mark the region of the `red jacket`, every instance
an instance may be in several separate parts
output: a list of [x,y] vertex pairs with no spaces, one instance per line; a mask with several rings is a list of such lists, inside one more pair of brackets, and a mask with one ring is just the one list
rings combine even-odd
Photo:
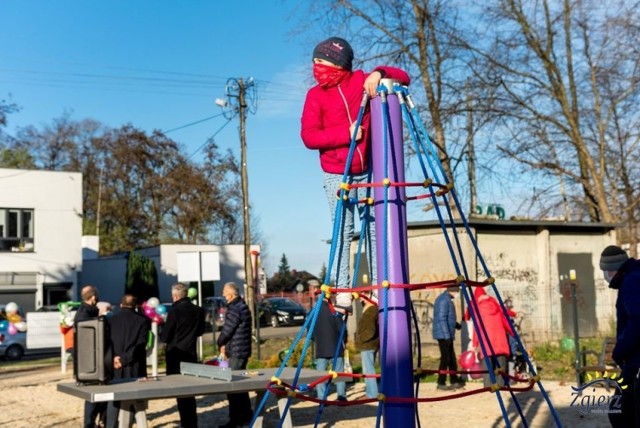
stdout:
[[[301,120],[301,137],[306,147],[310,149],[319,150],[321,166],[324,172],[336,174],[344,174],[351,138],[349,131],[351,124],[356,122],[364,91],[364,82],[368,75],[361,70],[355,70],[338,85],[324,89],[319,85],[312,87],[307,94]],[[368,108],[362,118],[363,138],[357,142],[349,173],[354,174],[364,173],[368,169],[370,145],[370,134],[369,130],[370,116]],[[373,70],[383,70],[386,78],[398,80],[402,84],[407,86],[411,80],[405,71],[391,67],[381,66]]]
[[476,320],[484,325],[487,335],[485,335],[483,329],[479,326],[474,327],[473,346],[479,348],[479,336],[482,337],[485,350],[489,355],[510,355],[510,348],[506,334],[514,335],[509,323],[505,316],[503,311],[498,302],[494,297],[487,295],[483,288],[477,287],[475,293],[478,310],[476,316]]

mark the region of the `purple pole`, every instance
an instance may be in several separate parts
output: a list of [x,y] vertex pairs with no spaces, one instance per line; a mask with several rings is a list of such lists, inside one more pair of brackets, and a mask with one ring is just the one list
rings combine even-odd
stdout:
[[[381,364],[383,375],[382,393],[389,397],[413,398],[413,365],[411,339],[410,310],[409,290],[397,288],[388,290],[388,309],[387,332],[382,331],[384,324],[384,290],[377,293],[380,307],[379,322],[381,328],[380,355],[385,357]],[[380,284],[385,280],[392,284],[408,284],[408,268],[406,198],[404,187],[389,187],[386,214],[384,201],[385,187],[374,187],[377,261],[377,277]],[[392,182],[404,182],[404,159],[402,133],[402,118],[398,98],[393,92],[393,81],[384,78],[382,82],[387,88],[388,118],[383,115],[381,97],[376,97],[371,102],[371,116],[373,180],[378,183],[387,178]],[[384,427],[415,427],[415,403],[384,403]],[[383,121],[387,121],[385,139]],[[387,154],[385,159],[385,141],[387,145]]]

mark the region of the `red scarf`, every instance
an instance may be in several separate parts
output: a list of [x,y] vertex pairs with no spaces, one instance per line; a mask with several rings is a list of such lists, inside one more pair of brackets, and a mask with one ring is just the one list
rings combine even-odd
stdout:
[[319,84],[324,88],[326,88],[338,85],[350,72],[350,71],[335,66],[331,66],[323,64],[317,63],[313,63],[313,73],[314,77]]

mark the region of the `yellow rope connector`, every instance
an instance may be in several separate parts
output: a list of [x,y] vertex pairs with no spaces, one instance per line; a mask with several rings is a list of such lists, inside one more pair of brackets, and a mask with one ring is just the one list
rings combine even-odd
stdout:
[[529,382],[533,384],[534,383],[539,382],[541,378],[539,374],[538,374],[535,376],[530,377]]
[[336,371],[329,371],[328,374],[330,374],[332,377],[334,379],[338,377],[338,375]]
[[390,185],[390,181],[389,178],[385,178],[382,180],[382,184],[387,187]]
[[378,401],[384,401],[386,400],[386,396],[382,393],[378,393],[377,398]]
[[295,390],[288,390],[287,392],[287,396],[289,397],[296,398],[298,394],[297,393]]
[[350,189],[350,185],[348,183],[342,182],[339,187],[344,190],[348,192]]
[[326,295],[330,295],[331,293],[330,286],[325,284],[322,284],[320,288]]
[[352,292],[352,295],[353,299],[359,299],[360,297],[359,293],[357,292]]
[[384,280],[381,285],[385,288],[389,288],[390,284],[388,280]]
[[495,279],[494,277],[491,277],[487,278],[484,282],[485,284],[489,284],[490,285],[495,283]]
[[368,199],[367,197],[366,203],[369,205],[374,205],[374,198],[370,197]]
[[423,183],[423,187],[425,188],[429,186],[433,183],[433,180],[431,179],[425,179]]
[[500,376],[505,373],[504,369],[501,367],[497,367],[499,368],[494,369],[494,373],[496,376]]
[[459,275],[456,279],[456,281],[455,279],[457,285],[459,285],[461,283],[465,281],[465,277],[463,275]]
[[491,388],[491,392],[495,392],[499,390],[500,390],[500,386],[496,383],[492,384],[490,388]]
[[450,192],[453,188],[453,183],[447,183],[444,188],[442,188],[436,192],[437,197],[438,196],[441,196]]
[[271,381],[275,383],[279,386],[282,385],[282,381],[277,377],[276,376],[272,376],[271,379]]

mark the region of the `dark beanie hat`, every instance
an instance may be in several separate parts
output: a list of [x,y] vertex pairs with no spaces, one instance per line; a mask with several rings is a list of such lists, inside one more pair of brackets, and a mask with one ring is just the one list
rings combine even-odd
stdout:
[[352,48],[346,40],[338,37],[331,37],[319,43],[314,50],[312,59],[317,58],[326,60],[344,69],[348,70],[352,70],[352,63],[354,54]]
[[618,246],[610,245],[604,249],[601,255],[600,260],[600,269],[604,271],[618,271],[619,269],[629,258],[626,252]]

